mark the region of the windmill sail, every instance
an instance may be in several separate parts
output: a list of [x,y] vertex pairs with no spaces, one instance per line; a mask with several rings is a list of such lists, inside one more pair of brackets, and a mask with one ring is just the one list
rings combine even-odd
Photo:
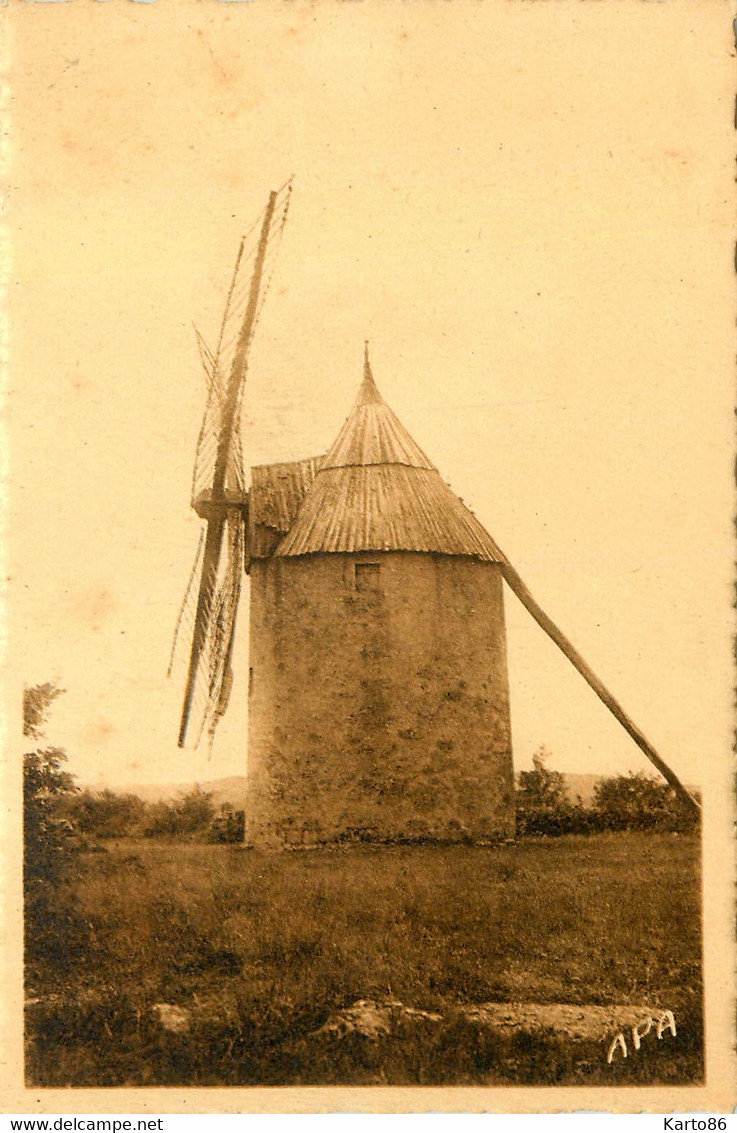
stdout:
[[[250,346],[273,272],[277,246],[287,220],[292,182],[271,193],[263,213],[241,242],[215,349],[211,350],[198,330],[194,330],[209,393],[197,444],[192,486],[192,506],[207,523],[176,630],[189,623],[192,637],[179,735],[179,746],[184,746],[189,737],[196,747],[206,730],[211,742],[219,720],[226,709],[232,680],[231,665],[237,613],[245,555],[245,510],[247,502],[240,424]],[[194,580],[199,574],[199,589],[194,603]]]

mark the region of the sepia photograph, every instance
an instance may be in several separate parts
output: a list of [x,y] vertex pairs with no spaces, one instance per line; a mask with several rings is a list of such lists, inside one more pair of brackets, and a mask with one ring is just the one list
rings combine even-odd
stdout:
[[7,898],[6,1094],[21,1111],[96,1112],[306,1112],[332,1109],[551,1112],[577,1107],[633,1111],[734,1105],[732,578],[734,343],[732,114],[734,50],[728,5],[690,1],[468,3],[70,0],[63,4],[10,2],[5,19],[5,343],[8,444],[3,552],[7,582],[4,891]]

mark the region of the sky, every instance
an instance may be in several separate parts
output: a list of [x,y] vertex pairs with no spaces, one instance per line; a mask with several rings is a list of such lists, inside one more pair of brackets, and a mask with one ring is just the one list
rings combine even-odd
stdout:
[[[734,279],[731,268],[731,50],[728,5],[672,0],[668,4],[386,3],[111,3],[19,5],[11,22],[7,224],[14,252],[8,280],[10,477],[6,555],[11,607],[6,664],[9,690],[52,679],[67,691],[54,705],[47,735],[69,753],[69,769],[89,785],[200,781],[246,773],[247,585],[240,619],[234,694],[211,755],[176,748],[182,685],[165,677],[174,624],[196,547],[200,522],[189,509],[191,470],[205,393],[192,326],[214,340],[239,238],[262,210],[269,190],[296,175],[289,221],[251,358],[242,431],[247,463],[294,459],[325,452],[351,408],[361,376],[364,338],[369,338],[376,383],[399,418],[508,555],[536,597],[685,782],[698,783],[728,759],[731,722],[730,606]],[[506,601],[515,764],[523,769],[543,743],[555,768],[606,775],[649,768],[646,760],[510,593]]]

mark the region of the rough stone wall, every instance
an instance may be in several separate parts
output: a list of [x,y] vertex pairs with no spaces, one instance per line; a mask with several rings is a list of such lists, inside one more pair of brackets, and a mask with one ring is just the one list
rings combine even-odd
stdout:
[[[247,841],[263,845],[307,845],[347,838],[430,838],[486,840],[514,834],[513,779],[502,583],[498,565],[459,557],[406,553],[330,554],[253,561],[251,569],[251,595]],[[379,589],[363,589],[356,578],[356,563],[379,563],[378,581],[371,571],[366,581]]]

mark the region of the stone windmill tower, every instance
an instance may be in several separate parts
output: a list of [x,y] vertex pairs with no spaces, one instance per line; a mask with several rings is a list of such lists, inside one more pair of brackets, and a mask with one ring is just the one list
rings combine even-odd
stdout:
[[253,469],[249,516],[251,598],[250,637],[248,837],[255,843],[312,843],[358,837],[385,839],[422,837],[485,840],[511,836],[514,826],[512,754],[500,551],[490,536],[449,487],[382,398],[373,379],[367,350],[362,381],[354,409],[325,457],[294,464],[268,465]]
[[257,845],[306,845],[355,838],[386,840],[421,838],[483,841],[512,835],[514,826],[512,761],[502,582],[506,583],[688,806],[699,809],[678,778],[533,597],[510,562],[399,422],[376,388],[367,353],[356,406],[326,455],[305,461],[255,467],[247,489],[240,434],[240,420],[251,344],[288,213],[291,184],[270,195],[261,219],[241,244],[215,350],[197,335],[208,391],[193,476],[192,505],[205,523],[175,635],[190,620],[191,644],[179,734],[179,745],[207,734],[211,743],[233,687],[231,667],[244,564],[250,575],[249,780],[248,839]]

